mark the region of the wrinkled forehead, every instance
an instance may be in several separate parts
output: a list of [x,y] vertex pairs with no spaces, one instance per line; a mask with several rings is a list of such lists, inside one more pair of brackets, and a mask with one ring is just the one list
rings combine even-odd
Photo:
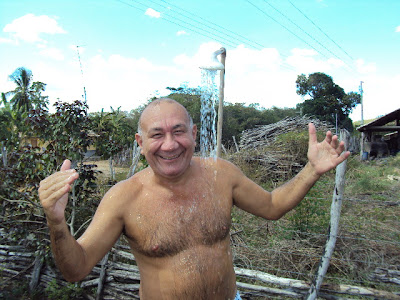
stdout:
[[161,102],[154,105],[151,105],[144,110],[141,116],[140,121],[142,130],[148,130],[154,127],[165,126],[167,122],[169,125],[176,125],[174,124],[169,124],[169,123],[184,124],[189,127],[190,121],[188,113],[184,107],[178,103],[168,102]]

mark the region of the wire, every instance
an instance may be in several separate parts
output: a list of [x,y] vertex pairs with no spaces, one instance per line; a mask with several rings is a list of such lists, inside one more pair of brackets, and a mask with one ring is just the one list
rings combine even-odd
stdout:
[[[206,29],[200,27],[194,24],[181,19],[171,15],[167,13],[163,13],[164,17],[160,19],[176,25],[205,37],[210,38],[222,44],[229,46],[233,48],[237,47],[239,44],[231,39],[232,38],[251,48],[259,50],[264,46],[253,41],[250,41],[254,44],[249,46],[249,43],[242,40],[229,34],[224,33],[220,30],[216,30],[215,28],[189,17],[182,13],[176,12],[178,14],[184,17],[189,19],[218,32],[219,33],[212,32]],[[144,12],[147,10],[136,6],[139,5],[148,8],[148,5],[138,1],[133,2],[137,5],[120,0],[115,0],[123,4]],[[280,62],[280,65],[284,68],[294,71],[295,69],[291,66],[284,62]],[[151,0],[149,1],[164,8],[168,8],[166,6]],[[180,8],[183,11],[187,12],[192,15],[195,15],[185,10]],[[219,27],[224,28],[214,23],[209,22]],[[232,31],[229,31],[236,35],[238,35]],[[280,54],[284,57],[289,57],[284,55]],[[168,4],[168,2],[162,1]],[[222,33],[225,36],[221,36]],[[257,44],[258,46],[253,45]],[[177,7],[176,5],[173,6]]]
[[296,9],[307,19],[322,33],[331,41],[341,50],[353,61],[354,61],[354,58],[346,51],[339,45],[329,36],[314,22],[303,12],[297,7],[289,0],[287,1]]
[[290,33],[295,36],[303,42],[312,48],[319,53],[324,57],[328,59],[328,57],[322,53],[317,49],[306,41],[300,37],[295,33],[289,29],[289,28],[282,24],[277,20],[256,5],[251,2],[252,1],[246,0],[244,1],[246,1],[258,10],[263,14],[268,17],[286,30]]
[[[207,20],[202,17],[195,14],[178,6],[167,2],[168,1],[162,0],[160,0],[171,6],[173,6],[187,13],[192,16],[193,16],[222,29],[231,33],[238,36],[239,37],[262,48],[266,48],[265,46],[257,42],[251,40],[235,32],[217,24]],[[244,43],[244,44],[246,43],[237,38],[234,38]]]
[[335,57],[340,60],[344,62],[347,66],[354,70],[351,66],[347,64],[344,60],[336,55],[336,54],[326,47],[320,42],[315,38],[307,32],[296,23],[293,21],[279,10],[274,6],[267,1],[268,0],[262,0],[271,7],[285,18],[295,26],[317,43],[323,48],[330,53]]
[[[167,14],[164,14],[170,17],[172,19],[165,18],[165,17],[161,19],[163,20],[173,24],[180,26],[186,29],[196,33],[205,37],[210,38],[222,44],[225,44],[232,47],[236,47],[238,45],[227,39],[216,34],[201,28],[194,26],[191,24],[187,22],[171,16]],[[121,3],[141,11],[144,12],[147,10],[138,7],[130,3],[120,0],[115,0]],[[143,6],[147,8],[149,6],[138,1],[135,1],[135,4],[138,4]],[[187,25],[182,25],[180,22],[181,22]],[[193,26],[195,28],[193,28],[189,26]],[[210,37],[213,36],[215,37]]]

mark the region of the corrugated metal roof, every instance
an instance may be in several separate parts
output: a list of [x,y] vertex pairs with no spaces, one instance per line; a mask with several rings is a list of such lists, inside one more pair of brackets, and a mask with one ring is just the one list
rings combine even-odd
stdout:
[[396,120],[400,120],[400,108],[396,110],[371,122],[362,126],[358,127],[357,130],[362,132],[363,131],[367,131],[368,129],[369,128],[375,126],[383,126],[392,121]]

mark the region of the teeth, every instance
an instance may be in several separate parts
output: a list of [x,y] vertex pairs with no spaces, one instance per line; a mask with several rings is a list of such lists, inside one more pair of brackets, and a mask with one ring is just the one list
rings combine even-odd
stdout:
[[165,157],[161,156],[163,159],[170,160],[174,159],[179,157],[179,155],[177,155],[173,157]]

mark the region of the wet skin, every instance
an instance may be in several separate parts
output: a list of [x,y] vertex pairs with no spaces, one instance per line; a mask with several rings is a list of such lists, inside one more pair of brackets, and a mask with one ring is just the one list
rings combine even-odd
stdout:
[[136,177],[131,179],[137,184],[125,184],[131,187],[136,185],[135,192],[137,196],[134,201],[127,200],[126,211],[123,217],[124,221],[124,233],[128,239],[138,264],[141,276],[141,287],[140,294],[142,299],[233,299],[236,291],[235,274],[233,269],[229,235],[230,221],[230,216],[232,205],[232,192],[221,187],[225,186],[223,173],[217,169],[217,164],[213,161],[204,161],[198,158],[194,158],[191,163],[192,175],[186,186],[168,188],[154,185],[151,179],[153,173],[150,168],[138,173]]
[[141,276],[140,299],[234,299],[236,292],[235,275],[232,262],[232,255],[229,242],[230,214],[233,205],[255,215],[272,220],[278,219],[298,204],[321,175],[335,167],[349,156],[348,152],[343,153],[345,144],[337,142],[337,137],[328,132],[323,142],[317,143],[315,127],[309,124],[309,161],[302,171],[287,183],[271,192],[266,191],[249,179],[235,166],[224,160],[193,158],[197,127],[191,125],[185,109],[175,102],[163,101],[147,107],[142,116],[142,133],[135,136],[150,167],[119,183],[109,190],[100,203],[93,219],[85,233],[77,240],[69,233],[64,214],[71,186],[78,176],[75,170],[71,170],[71,161],[65,161],[60,171],[42,181],[39,190],[39,196],[49,224],[52,249],[57,264],[67,281],[81,281],[111,248],[122,233],[127,237],[137,262]]

